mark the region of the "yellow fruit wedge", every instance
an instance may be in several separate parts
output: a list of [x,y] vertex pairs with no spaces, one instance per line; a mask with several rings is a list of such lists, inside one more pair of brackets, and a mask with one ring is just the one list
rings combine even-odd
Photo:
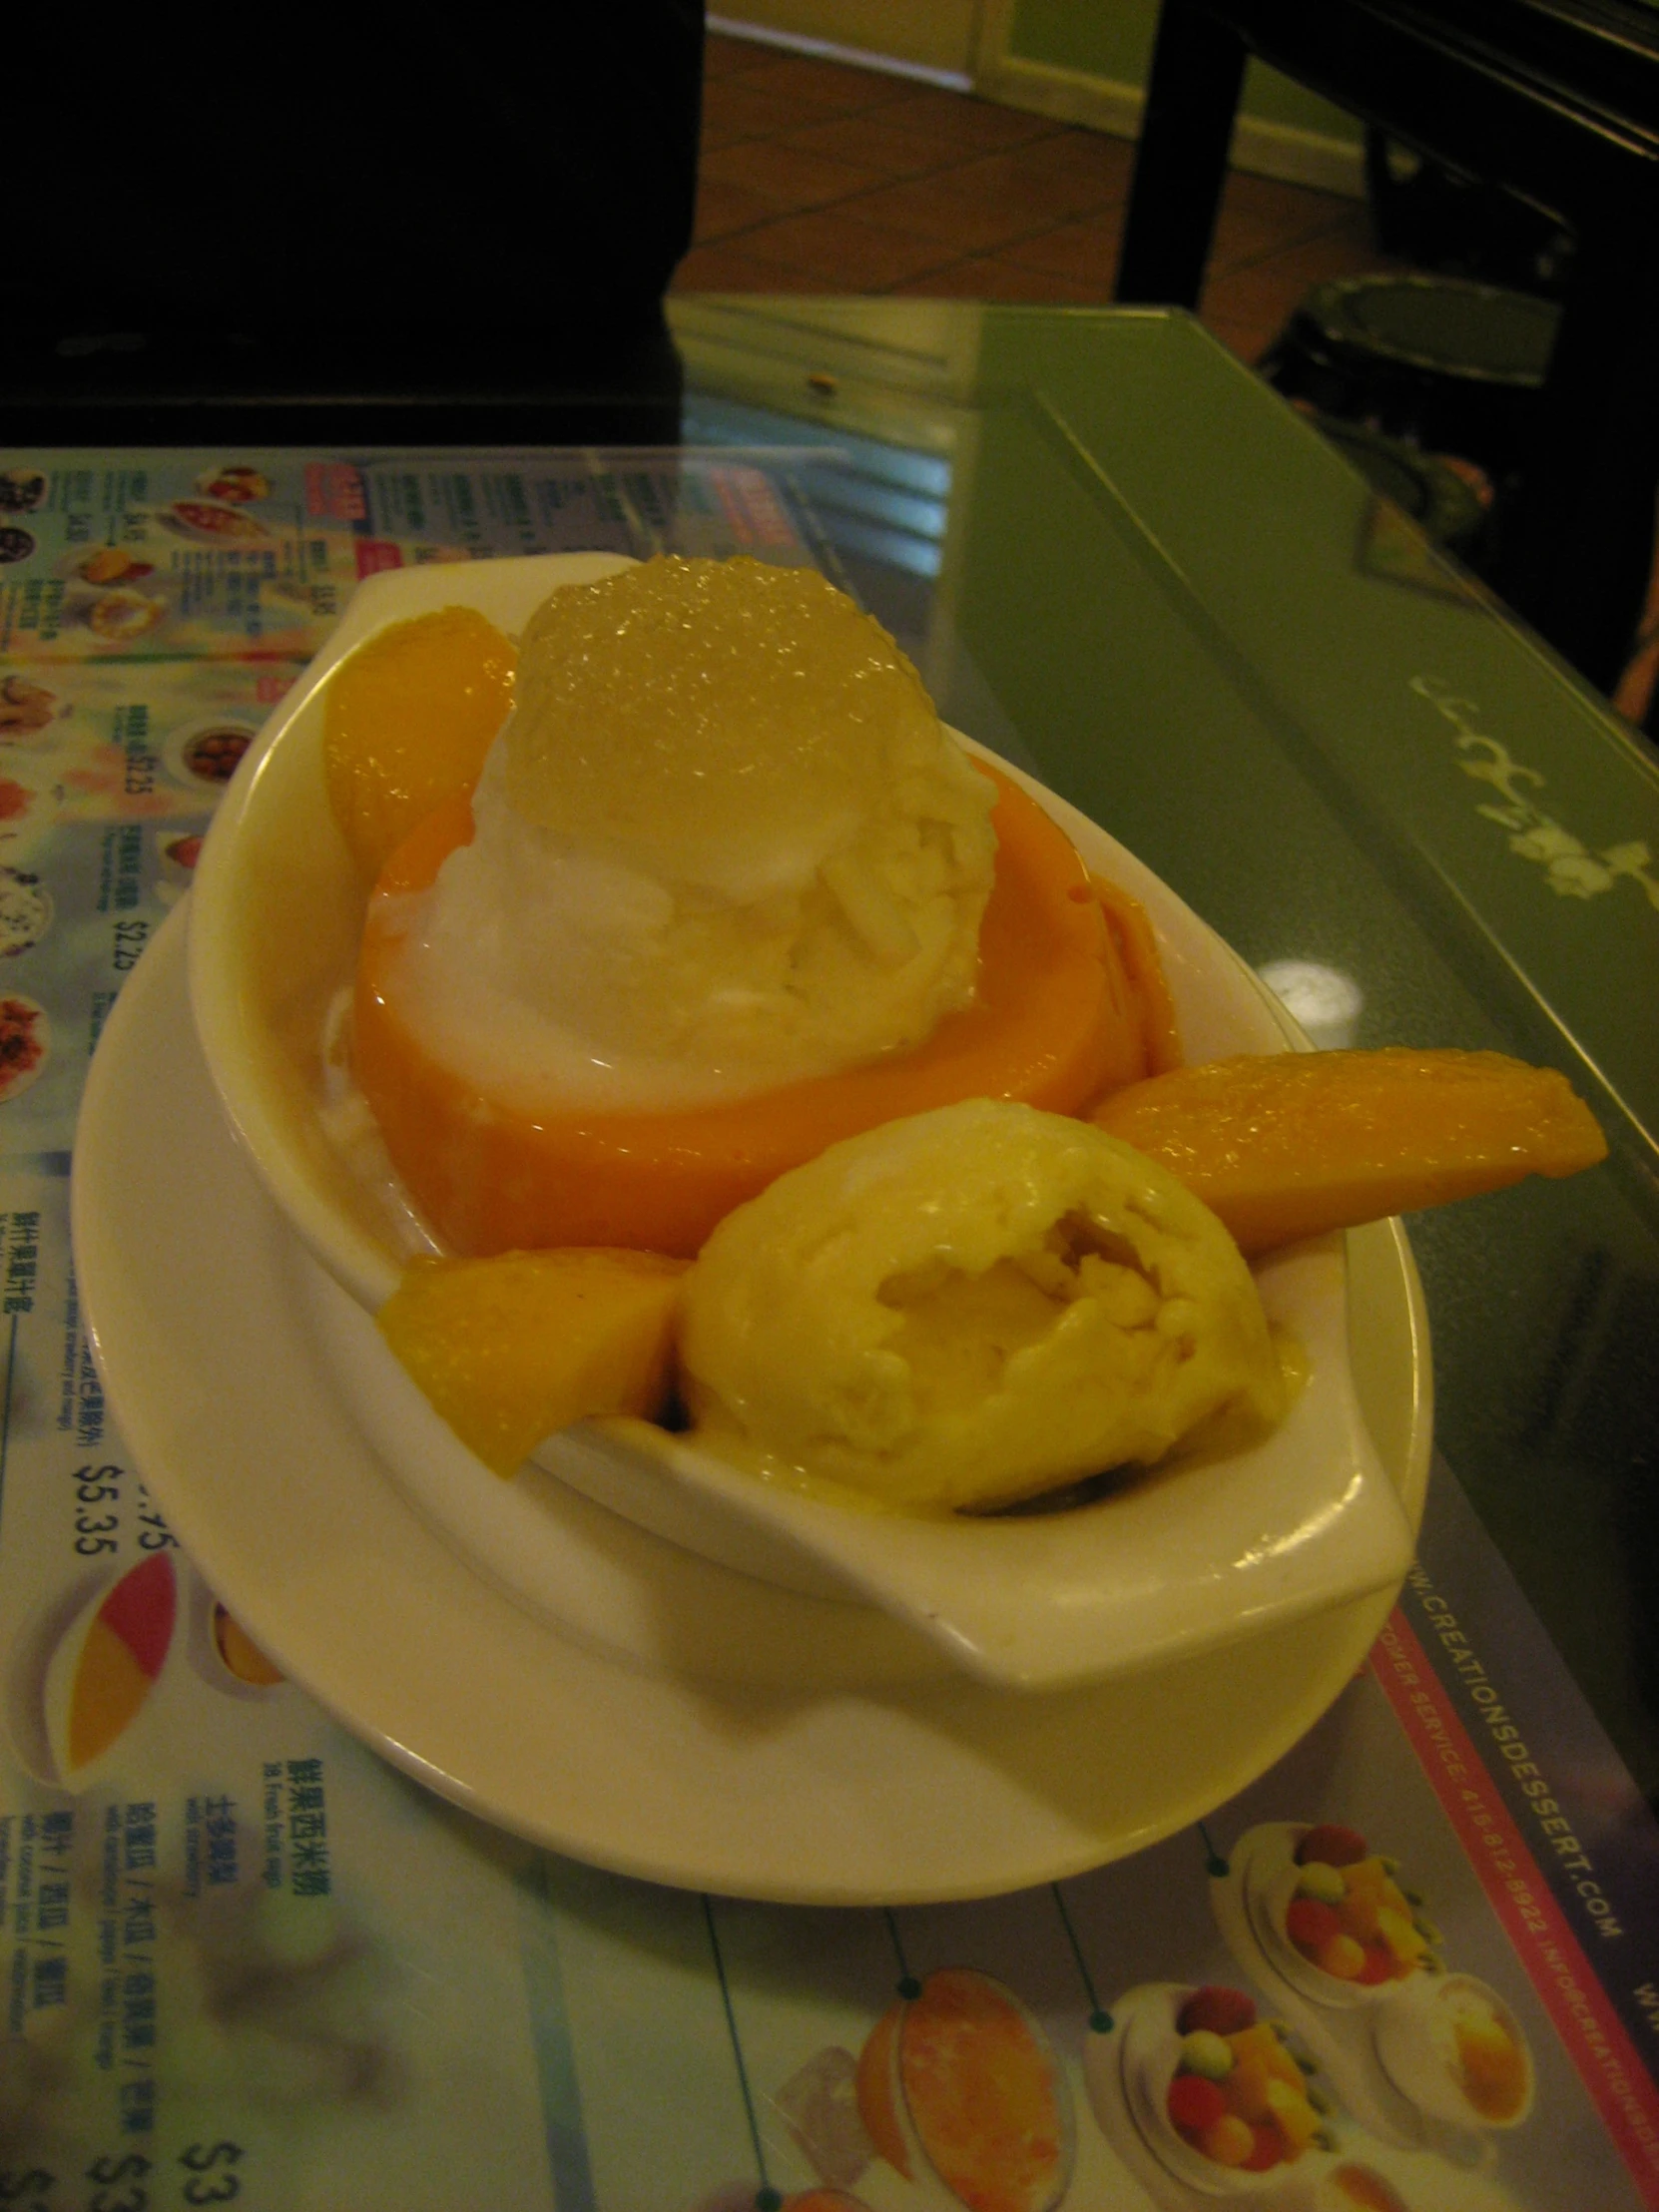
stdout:
[[1320,2125],[1319,2116],[1306,2095],[1299,2070],[1295,2085],[1283,2078],[1269,2082],[1267,2097],[1269,2115],[1284,2137],[1291,2160],[1298,2158],[1312,2146]]
[[1503,1188],[1531,1174],[1565,1177],[1605,1159],[1607,1144],[1594,1117],[1561,1075],[1491,1052],[1389,1048],[1233,1058],[1179,1069],[1127,1086],[1091,1111],[1097,1125],[1164,1164],[1218,1215],[1248,1256],[1318,1233]]
[[473,609],[452,607],[387,628],[343,662],[324,696],[324,758],[330,803],[362,875],[371,880],[412,830],[445,801],[470,793],[511,704],[516,651],[511,641]]
[[416,1259],[376,1319],[382,1335],[416,1384],[468,1447],[498,1474],[510,1475],[541,1439],[579,1419],[618,1412],[653,1417],[663,1409],[669,1390],[679,1281],[689,1263],[645,1252],[603,1248],[563,1248],[472,1260]]

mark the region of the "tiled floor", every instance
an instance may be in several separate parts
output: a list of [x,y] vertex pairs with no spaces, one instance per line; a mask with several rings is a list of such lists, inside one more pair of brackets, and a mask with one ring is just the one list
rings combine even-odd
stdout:
[[[697,240],[676,275],[678,291],[775,291],[896,293],[1036,303],[1105,304],[1111,297],[1134,152],[1125,141],[891,76],[712,34],[708,44]],[[1200,309],[1206,324],[1245,360],[1257,360],[1310,288],[1321,281],[1397,267],[1375,250],[1366,208],[1358,201],[1234,172],[1229,180]],[[1659,570],[1656,565],[1645,655],[1638,656],[1617,696],[1621,708],[1638,720],[1659,674]]]
[[[697,240],[676,276],[676,290],[887,292],[1044,303],[1102,304],[1110,299],[1133,153],[1127,142],[906,80],[716,35],[709,40]],[[1312,284],[1390,266],[1372,246],[1366,210],[1359,202],[1234,172],[1229,182],[1201,312],[1211,328],[1246,359],[1256,359]]]

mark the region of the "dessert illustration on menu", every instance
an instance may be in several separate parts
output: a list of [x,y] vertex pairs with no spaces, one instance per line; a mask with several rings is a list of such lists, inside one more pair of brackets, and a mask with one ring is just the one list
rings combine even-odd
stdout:
[[[100,1786],[125,1759],[143,1757],[147,1745],[176,1722],[181,1702],[201,1693],[188,1682],[234,1698],[269,1698],[285,1684],[281,1672],[169,1543],[144,1553],[134,1564],[84,1577],[50,1599],[22,1624],[0,1661],[7,1736],[22,1767],[43,1785],[77,1794]],[[94,1479],[77,1486],[96,1504],[115,1494]]]
[[773,2100],[823,2186],[791,2203],[832,2203],[924,2205],[947,2212],[1059,2212],[1077,2171],[1076,2111],[1068,2072],[1039,2019],[1006,1984],[975,1968],[953,1965],[911,1981],[873,2024],[856,2055],[835,2045],[819,2052],[778,2089]]
[[1306,2186],[1329,2169],[1339,2148],[1329,2092],[1317,2082],[1315,2063],[1285,2023],[1262,2014],[1251,1992],[1231,1985],[1142,1984],[1113,2003],[1109,2032],[1089,2040],[1083,2069],[1090,2108],[1108,2143],[1157,2204],[1183,2209],[1219,2199],[1275,2201],[1290,2183]]
[[1230,1855],[1227,1873],[1210,1884],[1217,1925],[1241,1968],[1293,2022],[1357,2120],[1384,2141],[1467,2151],[1483,2135],[1520,2126],[1533,2108],[1534,2072],[1530,2049],[1512,2010],[1497,1990],[1450,1965],[1437,1931],[1404,1871],[1356,1830],[1339,1824],[1269,1823],[1246,1832]]

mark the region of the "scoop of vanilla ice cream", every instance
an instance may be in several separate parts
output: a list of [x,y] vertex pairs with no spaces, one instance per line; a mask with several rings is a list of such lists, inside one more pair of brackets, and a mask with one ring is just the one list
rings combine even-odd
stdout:
[[827,1477],[906,1509],[980,1508],[1013,1502],[1126,1462],[1154,1463],[1210,1417],[1235,1410],[1256,1427],[1283,1417],[1286,1387],[1254,1281],[1224,1226],[1161,1166],[1090,1125],[1007,1101],[971,1100],[883,1126],[833,1146],[723,1220],[684,1282],[682,1354],[689,1401],[701,1427],[777,1473]]
[[475,840],[448,856],[407,940],[405,980],[423,1002],[423,1033],[439,1056],[475,1071],[500,1095],[622,1108],[676,1106],[756,1091],[911,1048],[974,993],[979,924],[994,872],[993,790],[943,730],[915,670],[883,630],[814,570],[780,570],[757,562],[661,559],[553,595],[533,616],[522,641],[513,708],[474,794]]

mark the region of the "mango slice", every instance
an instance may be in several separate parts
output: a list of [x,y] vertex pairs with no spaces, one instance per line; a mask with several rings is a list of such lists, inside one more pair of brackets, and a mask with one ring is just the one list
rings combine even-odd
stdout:
[[340,666],[324,697],[324,758],[330,803],[361,874],[371,880],[418,824],[446,801],[472,792],[487,752],[511,705],[516,652],[510,640],[473,609],[452,607],[396,625],[376,635]]
[[542,1438],[578,1419],[616,1412],[653,1417],[668,1397],[679,1282],[687,1263],[649,1252],[596,1248],[509,1252],[491,1260],[418,1259],[376,1317],[383,1338],[433,1406],[471,1450],[498,1474],[509,1476]]
[[1535,1068],[1496,1052],[1387,1048],[1233,1058],[1170,1071],[1129,1086],[1105,1099],[1090,1116],[1100,1127],[1164,1164],[1220,1217],[1247,1256],[1312,1235],[1502,1188],[1533,1174],[1565,1177],[1604,1159],[1608,1147],[1595,1119],[1558,1071]]
[[1144,1062],[1149,1075],[1160,1074],[1181,1066],[1182,1057],[1176,1011],[1149,916],[1140,902],[1121,886],[1104,877],[1091,876],[1091,883],[1106,919],[1139,1021]]

